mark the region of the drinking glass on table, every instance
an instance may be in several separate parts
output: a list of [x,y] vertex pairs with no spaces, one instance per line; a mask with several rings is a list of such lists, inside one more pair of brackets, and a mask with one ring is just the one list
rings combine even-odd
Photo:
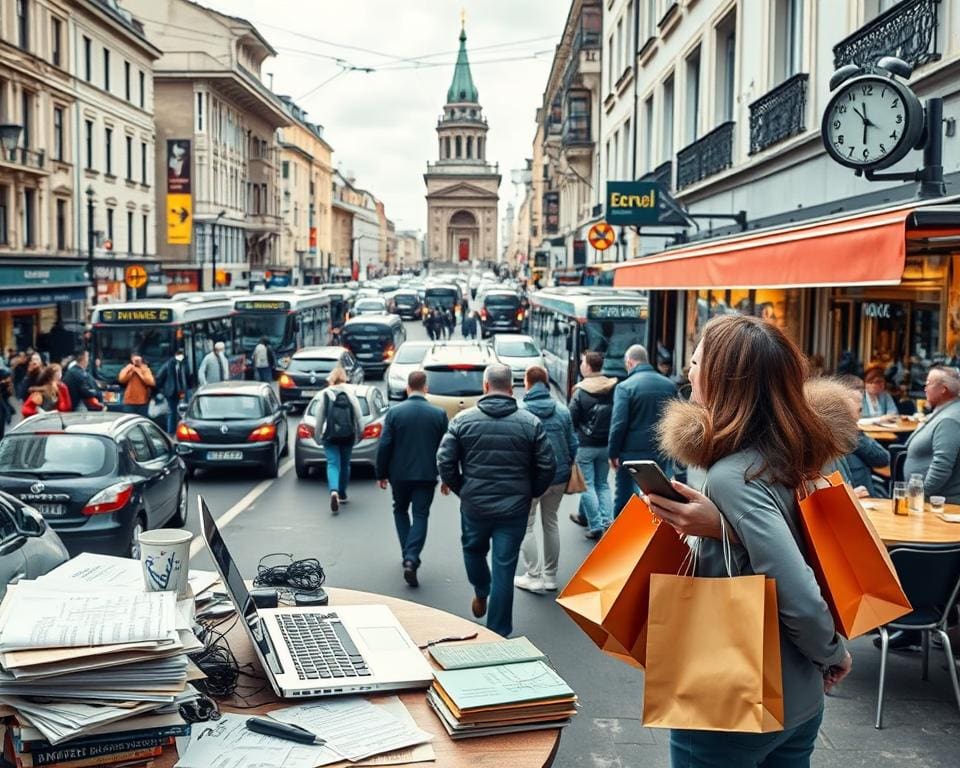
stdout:
[[922,514],[924,511],[924,475],[916,472],[910,475],[907,485],[907,495],[909,502],[909,508],[912,513]]
[[937,495],[929,497],[929,501],[931,510],[934,514],[941,514],[944,512],[945,502],[945,497]]
[[907,497],[907,482],[894,482],[892,495],[893,501],[893,511],[895,515],[905,516],[909,515],[909,501]]

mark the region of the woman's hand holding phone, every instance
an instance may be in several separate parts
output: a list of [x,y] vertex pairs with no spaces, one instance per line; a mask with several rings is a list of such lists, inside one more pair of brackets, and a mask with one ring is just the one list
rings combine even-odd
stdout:
[[[673,480],[670,485],[687,500],[680,502],[653,494],[644,497],[654,514],[672,526],[679,534],[699,536],[716,539],[722,539],[722,531],[719,511],[715,504],[706,496],[681,482]],[[728,537],[734,542],[738,542],[735,534],[728,528]]]

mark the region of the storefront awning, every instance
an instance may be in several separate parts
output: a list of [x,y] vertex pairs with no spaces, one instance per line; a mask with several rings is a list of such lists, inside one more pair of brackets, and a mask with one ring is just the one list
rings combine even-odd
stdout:
[[614,287],[653,289],[816,287],[900,284],[908,252],[936,253],[951,240],[953,250],[960,244],[960,198],[953,197],[937,202],[924,200],[887,208],[759,231],[673,249],[608,267],[614,271]]

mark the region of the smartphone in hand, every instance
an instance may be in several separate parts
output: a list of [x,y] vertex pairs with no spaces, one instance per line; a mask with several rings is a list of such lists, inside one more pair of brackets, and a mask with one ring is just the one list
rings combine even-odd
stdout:
[[623,466],[631,475],[636,483],[645,495],[657,495],[681,503],[686,503],[687,499],[674,489],[669,480],[655,461],[646,460],[624,461]]

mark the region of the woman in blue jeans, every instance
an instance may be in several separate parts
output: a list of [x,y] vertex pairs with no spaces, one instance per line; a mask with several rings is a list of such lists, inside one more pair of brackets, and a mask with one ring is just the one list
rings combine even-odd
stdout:
[[[707,472],[702,494],[675,480],[672,486],[688,500],[682,504],[650,495],[651,510],[681,533],[700,538],[696,576],[723,577],[730,572],[723,559],[721,515],[733,540],[731,564],[735,575],[761,574],[776,581],[784,712],[783,731],[762,734],[672,730],[670,740],[672,768],[808,768],[823,714],[824,694],[848,674],[853,664],[804,555],[805,549],[796,493],[829,463],[855,447],[858,431],[844,386],[825,380],[804,385],[806,366],[799,349],[775,326],[753,317],[729,315],[711,319],[690,362],[691,402],[673,401],[665,410],[657,429],[663,451],[675,461]],[[725,648],[711,648],[711,637],[702,637],[704,654],[724,654]]]
[[323,445],[327,462],[327,479],[330,492],[330,507],[332,515],[337,515],[341,505],[347,503],[347,489],[350,477],[350,462],[354,445],[360,441],[363,429],[361,408],[352,386],[348,384],[345,370],[338,365],[327,377],[328,386],[319,399],[315,425],[315,440]]

